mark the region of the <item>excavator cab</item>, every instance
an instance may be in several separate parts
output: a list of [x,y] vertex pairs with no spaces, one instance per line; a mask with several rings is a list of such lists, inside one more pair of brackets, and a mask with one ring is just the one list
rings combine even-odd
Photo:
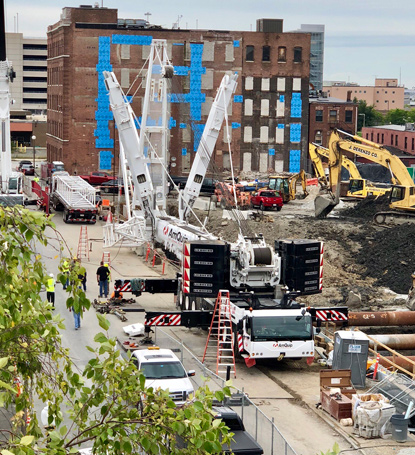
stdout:
[[349,193],[354,194],[352,193],[362,192],[364,192],[363,191],[365,187],[365,183],[363,179],[350,179],[349,184]]
[[290,200],[290,197],[289,176],[283,176],[273,175],[275,176],[270,176],[269,179],[268,188],[271,190],[279,191],[283,200],[284,204]]

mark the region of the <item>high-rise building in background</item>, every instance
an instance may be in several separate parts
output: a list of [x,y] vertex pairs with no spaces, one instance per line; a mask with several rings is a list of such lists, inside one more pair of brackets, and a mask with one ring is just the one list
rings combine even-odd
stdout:
[[47,106],[47,38],[30,38],[24,37],[22,33],[6,33],[6,55],[8,60],[12,62],[16,77],[10,85],[11,96],[14,101],[11,107],[11,112],[24,110],[29,111],[33,114],[46,114]]
[[217,89],[224,74],[238,71],[238,86],[230,111],[228,134],[220,133],[212,160],[219,170],[230,170],[230,152],[235,171],[288,171],[297,172],[306,165],[308,144],[308,111],[310,35],[303,33],[283,33],[281,19],[261,19],[257,23],[257,31],[239,31],[162,29],[141,19],[119,19],[117,9],[101,8],[98,4],[94,7],[64,8],[59,22],[48,28],[48,126],[47,149],[49,160],[64,160],[67,170],[74,172],[102,169],[118,169],[117,159],[119,147],[117,136],[102,75],[102,71],[114,71],[124,91],[134,94],[132,107],[137,116],[141,115],[143,68],[153,39],[165,39],[176,72],[172,82],[172,96],[170,125],[171,129],[170,156],[175,158],[174,174],[185,174],[189,171],[197,145],[194,130],[202,131]]

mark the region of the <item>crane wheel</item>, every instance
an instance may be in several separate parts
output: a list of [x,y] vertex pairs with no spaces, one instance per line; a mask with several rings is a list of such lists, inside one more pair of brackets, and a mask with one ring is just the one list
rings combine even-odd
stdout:
[[386,220],[386,215],[381,213],[377,213],[379,214],[375,214],[374,219],[375,223],[379,225],[385,224]]

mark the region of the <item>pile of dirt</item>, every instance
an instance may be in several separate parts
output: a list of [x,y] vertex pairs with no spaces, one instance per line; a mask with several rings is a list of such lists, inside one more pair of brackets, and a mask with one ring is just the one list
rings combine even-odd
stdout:
[[382,211],[389,211],[389,195],[383,195],[378,197],[368,197],[358,202],[355,206],[344,210],[341,212],[341,216],[348,217],[369,220],[373,219],[373,217],[377,212]]
[[[397,293],[402,294],[407,294],[412,282],[411,275],[415,270],[415,256],[413,253],[415,246],[415,225],[407,223],[391,229],[382,230],[366,235],[360,239],[361,248],[356,257],[356,262],[364,266],[366,270],[362,272],[363,278],[368,277],[374,277],[379,286],[385,286]],[[355,234],[351,237],[355,237],[359,234]]]

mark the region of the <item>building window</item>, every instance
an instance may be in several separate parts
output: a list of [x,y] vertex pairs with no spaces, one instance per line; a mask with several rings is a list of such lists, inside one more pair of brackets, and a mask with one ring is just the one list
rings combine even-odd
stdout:
[[396,133],[395,138],[395,146],[398,146],[398,136]]
[[245,109],[244,110],[244,115],[247,116],[252,116],[253,114],[253,100],[251,99],[245,99],[244,104]]
[[377,133],[377,143],[379,143],[379,133]]
[[345,122],[348,123],[352,123],[353,113],[354,112],[350,110],[346,110],[345,113]]
[[245,80],[245,90],[253,90],[253,77],[251,76],[247,76]]
[[329,121],[330,123],[334,123],[337,122],[337,110],[330,110],[329,113]]
[[323,110],[316,110],[315,113],[316,116],[315,119],[316,122],[322,122],[323,120]]
[[267,126],[261,126],[260,129],[260,143],[268,143],[268,139],[269,135],[268,133],[269,127]]
[[371,132],[371,139],[370,139],[373,143],[373,132]]
[[381,138],[382,136],[382,144],[384,144],[384,134],[383,132]]
[[302,61],[302,48],[300,47],[294,47],[294,57],[293,61],[297,63],[301,63]]
[[366,93],[366,91],[365,89],[363,93]]
[[249,44],[246,48],[246,61],[254,61],[254,46],[250,45]]
[[286,62],[286,47],[281,46],[279,47],[278,48],[278,62]]
[[406,150],[408,145],[407,142],[407,137],[405,137],[404,143],[404,147]]
[[244,142],[247,143],[251,143],[252,141],[252,127],[250,126],[245,126],[244,129]]
[[413,139],[412,137],[412,146],[411,147],[412,151],[414,151],[415,141],[414,137]]
[[271,50],[270,46],[263,46],[262,51],[262,61],[265,62],[270,62],[270,54]]
[[391,134],[391,144],[393,147],[393,134]]
[[267,99],[262,99],[261,102],[261,116],[268,117],[269,115],[269,100]]
[[264,91],[269,91],[270,89],[270,78],[262,78],[261,83],[261,90]]
[[316,131],[315,135],[314,142],[319,145],[322,145],[322,131],[318,130],[320,131]]

